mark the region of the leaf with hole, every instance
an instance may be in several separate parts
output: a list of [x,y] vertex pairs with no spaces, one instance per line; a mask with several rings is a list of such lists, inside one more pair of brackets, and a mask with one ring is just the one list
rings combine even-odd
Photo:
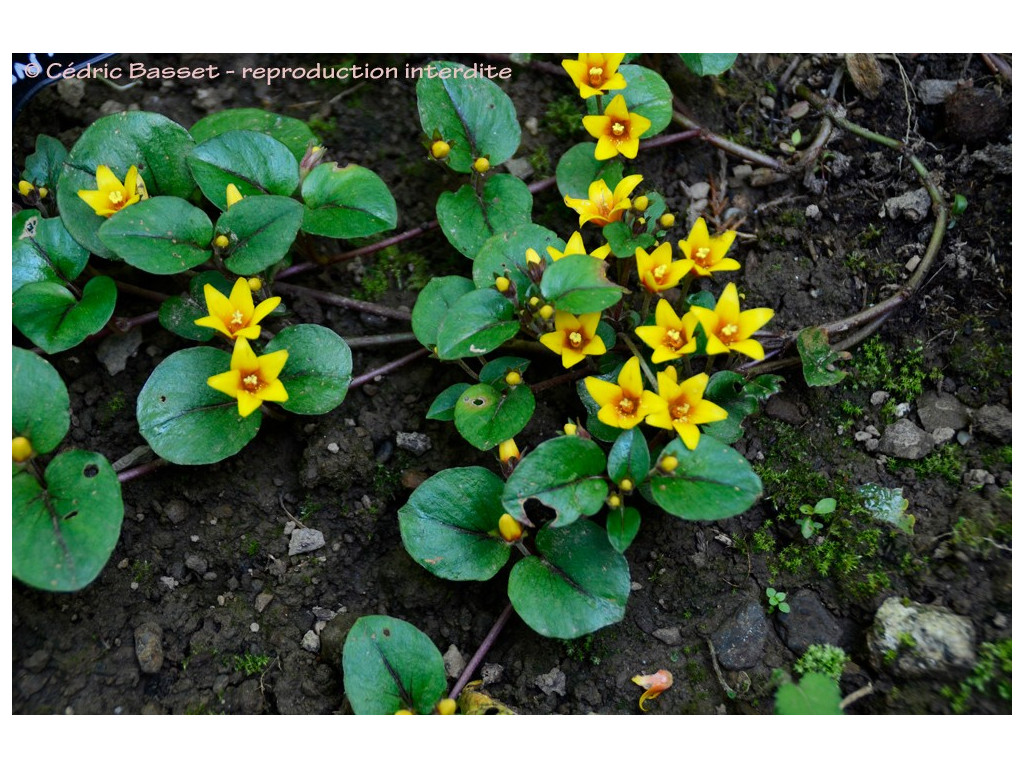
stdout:
[[480,383],[466,389],[456,403],[454,411],[455,426],[464,439],[479,450],[487,450],[518,434],[528,423],[535,409],[535,399],[529,387],[521,385],[500,391],[488,384]]

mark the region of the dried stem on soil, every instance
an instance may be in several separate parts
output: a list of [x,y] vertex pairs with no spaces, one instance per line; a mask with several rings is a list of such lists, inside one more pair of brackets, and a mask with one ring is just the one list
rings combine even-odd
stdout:
[[449,693],[449,698],[456,699],[461,691],[474,675],[478,666],[492,646],[512,614],[513,607],[510,602],[499,616],[476,652],[467,664],[465,669]]
[[381,367],[361,375],[352,379],[350,385],[350,389],[355,388],[372,381],[377,377],[392,372],[421,357],[429,355],[430,351],[425,348],[421,348],[403,357],[388,363]]
[[411,321],[411,311],[395,308],[349,298],[332,293],[286,283],[276,283],[275,286],[280,293],[291,293],[309,297],[323,303],[401,320]]

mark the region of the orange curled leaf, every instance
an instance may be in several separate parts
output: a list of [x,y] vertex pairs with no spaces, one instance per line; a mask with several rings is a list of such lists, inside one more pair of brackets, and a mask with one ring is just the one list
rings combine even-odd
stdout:
[[646,702],[650,699],[656,698],[664,691],[671,687],[673,683],[673,678],[670,672],[662,669],[651,675],[637,675],[632,678],[632,682],[646,689],[639,701],[639,707],[641,711],[646,712],[647,710]]

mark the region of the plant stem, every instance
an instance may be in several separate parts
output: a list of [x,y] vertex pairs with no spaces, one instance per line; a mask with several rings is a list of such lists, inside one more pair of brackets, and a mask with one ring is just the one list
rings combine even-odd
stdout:
[[571,382],[582,378],[588,374],[588,370],[581,370],[579,371],[571,371],[545,380],[530,386],[531,390],[534,394],[567,382]]
[[657,392],[657,380],[639,351],[628,335],[620,332],[619,337],[625,344],[639,361],[643,373],[653,389]]
[[736,156],[781,173],[787,173],[786,167],[776,159],[731,141],[715,134],[687,116],[680,111],[678,102],[674,100],[675,106],[672,115],[672,121],[679,125],[692,131],[696,131],[699,138]]
[[155,311],[131,318],[112,318],[111,323],[119,333],[125,333],[135,326],[142,325],[159,319],[159,311]]
[[380,346],[416,341],[415,333],[406,332],[404,333],[382,334],[377,335],[353,337],[345,339],[347,345],[351,348],[360,348]]
[[429,355],[430,351],[425,348],[421,348],[403,357],[388,363],[381,367],[353,378],[350,384],[350,390],[372,381],[377,377],[391,372],[411,362],[420,357]]
[[115,285],[119,292],[130,294],[162,303],[170,297],[165,294],[140,287],[120,281],[115,281]]
[[467,664],[465,669],[449,693],[449,698],[456,699],[475,673],[477,668],[486,654],[490,650],[498,636],[513,613],[513,607],[510,602],[499,616],[476,652]]
[[291,293],[309,297],[323,303],[401,320],[411,321],[411,311],[400,309],[344,297],[336,294],[296,285],[285,283],[275,283],[275,288],[282,293]]
[[161,458],[148,463],[127,469],[117,474],[117,478],[120,483],[124,483],[147,474],[167,464],[166,460]]

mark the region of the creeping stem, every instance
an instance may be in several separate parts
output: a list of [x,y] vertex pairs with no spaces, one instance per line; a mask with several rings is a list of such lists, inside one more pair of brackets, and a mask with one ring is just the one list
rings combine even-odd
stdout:
[[494,643],[500,633],[511,616],[514,607],[509,603],[499,616],[476,652],[467,664],[465,669],[449,693],[449,698],[456,699],[464,687],[472,678],[481,662]]

